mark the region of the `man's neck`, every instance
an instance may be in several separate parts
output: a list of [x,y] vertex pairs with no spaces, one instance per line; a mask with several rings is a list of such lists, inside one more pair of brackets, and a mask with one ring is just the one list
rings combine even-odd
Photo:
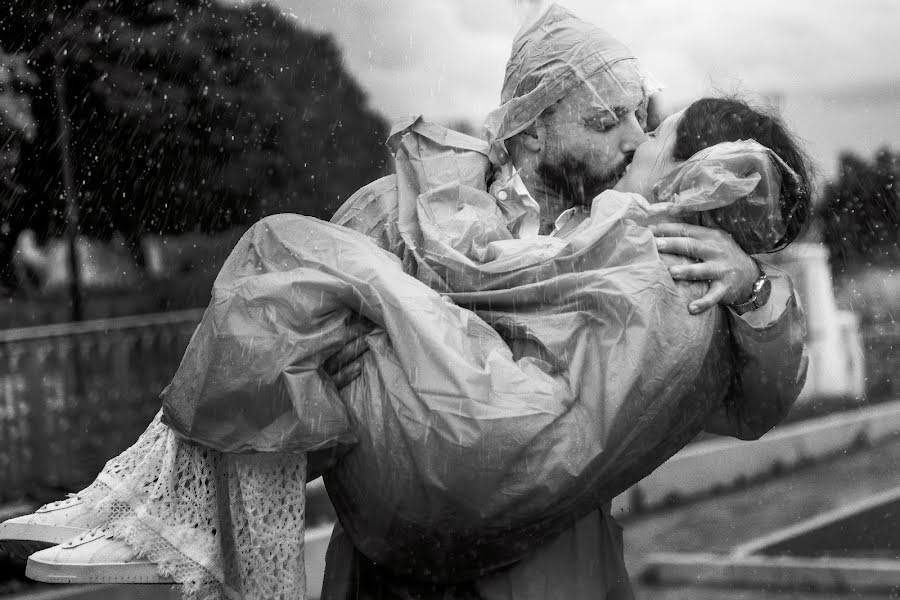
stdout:
[[552,230],[553,225],[560,214],[571,207],[561,193],[547,185],[537,174],[529,170],[521,170],[520,175],[522,180],[533,199],[537,202],[540,209],[541,221],[541,233],[547,233]]

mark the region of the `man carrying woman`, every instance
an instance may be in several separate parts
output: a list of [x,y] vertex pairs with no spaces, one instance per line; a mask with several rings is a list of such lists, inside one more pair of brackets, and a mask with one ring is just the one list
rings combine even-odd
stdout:
[[[786,220],[782,245],[799,235],[809,214],[809,185],[806,159],[782,124],[739,101],[709,99],[696,103],[647,138],[644,132],[650,96],[658,89],[625,47],[611,36],[560,7],[552,6],[516,39],[506,71],[500,107],[491,113],[486,124],[494,173],[491,190],[510,221],[510,229],[522,240],[539,234],[565,236],[590,214],[590,201],[622,179],[620,188],[654,200],[651,186],[676,165],[706,147],[725,141],[755,138],[787,159],[800,180],[784,184],[791,217]],[[804,323],[788,277],[773,267],[757,263],[722,228],[661,221],[654,229],[673,278],[711,282],[690,305],[692,314],[722,304],[739,364],[726,397],[706,418],[704,427],[708,432],[754,440],[785,418],[805,380]],[[523,560],[490,574],[451,585],[433,585],[397,576],[364,556],[338,524],[330,550],[324,598],[430,597],[538,598],[626,598],[631,594],[621,552],[621,533],[605,506],[579,519],[557,537],[531,545]],[[362,232],[413,266],[404,238],[397,180],[392,176],[363,188],[339,210],[332,221]],[[753,253],[773,250],[778,239],[752,245]],[[741,229],[766,232],[765,222],[748,220]],[[351,362],[340,378],[350,378],[360,365]],[[693,261],[678,260],[675,255],[689,256]],[[767,277],[758,291],[761,273]]]
[[[32,556],[30,564],[47,572],[103,573],[107,581],[139,580],[157,567],[181,583],[187,596],[269,597],[302,593],[303,488],[307,475],[323,474],[341,524],[332,540],[324,597],[547,597],[565,589],[573,597],[603,597],[627,592],[620,542],[607,507],[610,499],[647,474],[702,430],[756,438],[784,417],[800,388],[805,368],[799,311],[786,278],[759,267],[746,253],[772,250],[794,239],[808,214],[808,186],[803,162],[779,136],[725,151],[719,145],[779,131],[754,111],[732,110],[733,130],[713,130],[702,114],[667,122],[677,142],[631,164],[632,171],[670,161],[682,177],[656,191],[698,224],[672,224],[635,191],[657,190],[650,174],[625,193],[609,192],[644,139],[643,122],[653,82],[621,44],[563,9],[553,7],[516,40],[499,109],[488,120],[489,144],[414,119],[394,130],[397,175],[364,187],[332,219],[339,227],[296,216],[267,217],[242,238],[216,280],[211,304],[172,383],[163,393],[164,410],[133,447],[112,461],[80,498],[101,529]],[[367,335],[360,376],[338,391],[321,370],[323,359],[355,338],[347,319],[356,311],[379,325]],[[686,277],[714,283],[678,285],[657,253],[649,227],[688,234],[665,241],[704,262],[673,265]],[[715,163],[726,180],[709,179],[703,166]],[[708,310],[716,301],[737,307]],[[699,126],[700,146],[689,148]]]

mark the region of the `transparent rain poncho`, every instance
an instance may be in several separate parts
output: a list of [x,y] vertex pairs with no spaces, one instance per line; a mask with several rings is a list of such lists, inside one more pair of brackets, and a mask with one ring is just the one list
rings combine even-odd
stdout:
[[[690,317],[684,308],[706,285],[673,283],[644,224],[665,213],[636,195],[608,191],[594,201],[590,217],[562,238],[517,239],[510,232],[523,216],[514,206],[515,183],[490,189],[507,202],[495,202],[485,189],[490,169],[487,144],[415,119],[400,125],[393,135],[398,175],[362,189],[400,208],[404,248],[311,218],[287,215],[272,216],[248,230],[217,277],[210,305],[163,400],[164,425],[158,417],[133,446],[114,459],[80,496],[114,534],[133,546],[182,584],[185,597],[303,597],[304,476],[322,473],[342,525],[362,552],[383,567],[415,579],[445,583],[489,573],[529,554],[535,547],[646,475],[695,435],[710,410],[718,408],[731,376],[731,348],[721,331],[720,310]],[[319,367],[345,340],[348,315],[360,311],[380,325],[366,338],[370,347],[361,378],[339,394]],[[370,205],[350,200],[334,218],[348,225]]]
[[787,222],[790,217],[781,210],[782,181],[787,178],[787,187],[799,185],[797,175],[775,152],[752,140],[720,143],[700,151],[662,177],[653,187],[653,193],[660,202],[670,203],[685,215],[694,213],[700,225],[716,227],[730,231],[736,242],[749,254],[768,252],[774,250],[787,231]]
[[[306,217],[285,214],[267,218],[248,230],[225,264],[214,286],[212,301],[164,398],[165,421],[181,436],[220,451],[307,453],[322,471],[342,525],[363,554],[397,572],[443,581],[468,578],[521,558],[538,541],[560,531],[648,474],[700,431],[707,414],[719,404],[731,380],[731,353],[720,310],[689,316],[686,305],[705,291],[705,284],[676,284],[658,257],[652,235],[644,225],[654,217],[648,203],[636,195],[608,191],[595,199],[590,217],[565,237],[513,238],[508,217],[485,187],[490,168],[488,144],[418,120],[394,133],[401,229],[416,276],[407,275],[400,260],[354,231]],[[346,321],[359,312],[379,326],[369,337],[363,375],[339,394],[320,366],[343,342]]]
[[[541,24],[586,67],[548,65],[536,81],[523,61],[534,28],[526,29],[511,60],[510,81],[519,79],[535,89],[506,92],[491,144],[413,118],[392,131],[397,177],[374,184],[397,200],[402,251],[390,252],[355,230],[297,215],[273,215],[256,224],[239,241],[215,280],[210,303],[171,384],[163,391],[163,414],[131,449],[109,463],[86,496],[119,535],[141,550],[195,594],[209,586],[239,595],[241,588],[268,590],[259,597],[302,596],[303,472],[322,473],[342,526],[363,555],[390,570],[420,580],[447,582],[470,579],[512,563],[651,472],[699,432],[709,412],[720,406],[732,378],[733,356],[720,310],[689,316],[686,306],[706,291],[705,284],[675,283],[657,254],[654,239],[645,225],[655,214],[640,196],[608,192],[594,200],[590,217],[562,237],[536,236],[532,209],[524,205],[520,180],[493,185],[501,143],[574,85],[615,70],[614,81],[640,82],[639,99],[650,89],[635,62],[623,54],[590,53],[588,39],[607,39],[565,12],[552,6]],[[360,313],[378,325],[368,337],[363,374],[344,390],[337,391],[321,365],[347,341],[347,322]],[[335,218],[346,221],[357,208],[352,199]]]
[[[656,88],[637,62],[616,40],[554,5],[516,40],[500,107],[487,121],[488,143],[415,119],[396,127],[390,140],[396,156],[397,223],[404,245],[402,260],[350,229],[296,215],[273,215],[251,228],[234,249],[215,282],[212,301],[164,398],[164,422],[183,438],[224,453],[307,453],[315,475],[321,471],[344,529],[365,556],[396,573],[442,582],[468,579],[513,562],[650,473],[700,431],[708,414],[720,405],[731,381],[732,355],[721,310],[690,316],[686,306],[705,292],[705,285],[673,282],[646,225],[655,215],[642,197],[609,192],[594,201],[590,217],[563,237],[534,236],[532,211],[514,200],[523,198],[515,184],[487,187],[506,157],[504,142],[579,84],[594,85],[598,106],[614,119],[618,108],[633,110]],[[348,319],[356,312],[375,322],[361,377],[339,393],[321,368],[323,361],[345,344]]]

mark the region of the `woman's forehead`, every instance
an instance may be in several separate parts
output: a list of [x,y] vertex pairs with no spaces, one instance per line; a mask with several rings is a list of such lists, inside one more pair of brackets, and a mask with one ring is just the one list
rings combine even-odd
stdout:
[[682,109],[663,120],[657,128],[656,131],[665,135],[674,134],[677,127],[686,109]]

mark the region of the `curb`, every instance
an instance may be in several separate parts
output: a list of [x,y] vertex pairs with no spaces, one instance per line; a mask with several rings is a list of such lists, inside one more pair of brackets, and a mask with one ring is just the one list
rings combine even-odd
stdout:
[[[821,531],[825,528],[843,524],[849,519],[863,515],[875,509],[881,509],[893,515],[895,509],[885,509],[885,505],[896,505],[900,500],[900,487],[895,487],[885,491],[865,498],[818,514],[794,524],[738,545],[733,548],[730,555],[739,558],[761,553],[770,548],[801,537]],[[892,561],[896,565],[900,566],[900,561]]]
[[821,591],[881,592],[900,589],[900,561],[868,559],[849,559],[746,556],[742,557],[704,554],[676,554],[661,553],[648,555],[643,577],[646,582],[652,585],[684,584],[719,587],[740,587],[801,589]]
[[682,449],[651,474],[614,499],[611,513],[617,517],[667,505],[673,501],[691,498],[723,490],[864,445],[870,444],[900,434],[900,400],[846,413],[831,415],[775,429],[756,441],[741,441],[726,439],[700,442]]
[[180,588],[176,588],[171,585],[148,584],[144,585],[129,584],[129,585],[92,584],[86,585],[74,584],[72,585],[57,585],[55,589],[47,589],[14,596],[15,600],[180,600],[181,594]]

